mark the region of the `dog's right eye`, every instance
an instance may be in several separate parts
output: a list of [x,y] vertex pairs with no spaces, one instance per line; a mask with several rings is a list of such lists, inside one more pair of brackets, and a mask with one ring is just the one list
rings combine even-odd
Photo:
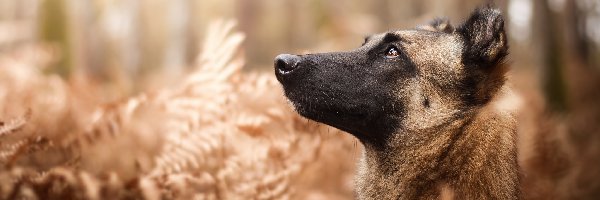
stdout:
[[400,53],[398,49],[395,47],[391,47],[387,49],[386,53],[386,57],[389,58],[393,58],[398,57]]

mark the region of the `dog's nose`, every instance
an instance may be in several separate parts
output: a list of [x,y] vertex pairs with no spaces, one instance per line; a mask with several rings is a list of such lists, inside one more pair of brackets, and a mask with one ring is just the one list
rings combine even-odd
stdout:
[[292,71],[298,67],[298,63],[299,63],[301,59],[300,57],[296,55],[284,54],[279,54],[275,59],[275,67],[277,72],[281,74],[286,74]]

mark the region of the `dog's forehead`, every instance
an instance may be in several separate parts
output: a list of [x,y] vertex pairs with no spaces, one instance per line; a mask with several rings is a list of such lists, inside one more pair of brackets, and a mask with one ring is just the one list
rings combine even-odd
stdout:
[[440,39],[444,39],[449,38],[453,36],[452,34],[448,34],[435,31],[424,30],[420,29],[416,29],[414,30],[400,30],[392,32],[395,36],[396,35],[401,38],[405,41],[411,42],[426,41],[439,41]]
[[407,53],[414,63],[420,66],[435,66],[456,70],[460,68],[463,41],[456,34],[434,31],[418,29],[412,29],[410,30],[399,30],[376,34],[371,36],[368,38],[370,45],[366,46],[374,46],[375,44],[384,43],[391,41],[399,41],[404,51]]
[[443,68],[446,70],[457,70],[461,68],[462,42],[460,38],[453,34],[449,34],[440,32],[424,30],[420,30],[402,30],[390,32],[403,40],[403,48],[406,52],[417,65],[428,66],[429,69],[433,66],[438,66],[433,68]]
[[410,29],[408,30],[399,30],[386,32],[372,35],[367,37],[367,40],[373,42],[371,43],[376,43],[385,42],[391,38],[398,38],[391,41],[401,41],[407,43],[418,43],[421,45],[430,42],[454,42],[455,35],[436,31],[425,30],[421,29]]

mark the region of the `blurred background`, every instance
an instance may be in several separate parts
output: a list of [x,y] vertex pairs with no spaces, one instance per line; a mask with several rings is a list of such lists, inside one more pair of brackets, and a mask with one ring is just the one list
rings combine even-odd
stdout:
[[[186,67],[191,66],[201,49],[199,44],[209,21],[218,18],[236,19],[239,23],[239,29],[247,35],[244,45],[247,65],[245,70],[271,70],[272,60],[278,53],[302,53],[308,51],[333,51],[346,50],[358,47],[367,35],[388,30],[412,28],[435,17],[446,16],[455,24],[460,23],[474,8],[488,2],[480,0],[406,0],[402,1],[384,0],[375,1],[341,0],[274,1],[268,0],[206,0],[200,1],[178,0],[150,0],[146,1],[130,0],[7,0],[0,2],[0,53],[28,44],[42,44],[51,46],[56,57],[46,72],[59,74],[66,79],[81,75],[110,88],[106,96],[108,100],[128,95],[167,83],[179,77]],[[600,70],[600,0],[499,0],[494,3],[505,12],[511,44],[511,64],[515,70],[527,69],[531,71],[530,78],[538,80],[552,106],[558,110],[565,109],[567,103],[564,70],[571,65],[582,66],[597,74]]]
[[[0,5],[0,163],[4,168],[0,171],[0,180],[0,197],[18,197],[18,189],[29,194],[14,177],[25,177],[19,169],[28,167],[37,170],[31,177],[51,177],[39,183],[33,178],[33,185],[52,184],[52,177],[84,176],[82,172],[103,172],[121,169],[120,177],[126,181],[133,178],[134,189],[127,184],[117,185],[125,190],[158,191],[144,183],[149,179],[157,181],[156,187],[169,194],[181,180],[192,193],[214,193],[214,198],[228,198],[219,195],[248,192],[247,200],[257,193],[280,194],[295,193],[295,199],[347,199],[353,196],[352,176],[360,145],[348,135],[300,118],[287,105],[272,75],[273,58],[280,53],[300,53],[350,50],[361,45],[365,36],[390,30],[410,29],[438,17],[448,17],[454,25],[460,24],[475,8],[489,2],[484,0],[386,0],[370,1],[348,0],[89,0],[1,0]],[[538,192],[524,194],[531,199],[597,199],[600,195],[600,42],[600,0],[497,0],[494,4],[504,12],[510,45],[510,81],[518,95],[515,107],[521,106],[519,117],[519,160],[526,176],[523,180],[525,191],[534,190]],[[214,19],[232,19],[237,21],[236,29],[245,34],[241,52],[245,58],[237,59],[239,35],[226,40],[228,31],[211,30],[217,37],[206,37],[209,25]],[[186,176],[169,171],[170,177],[148,175],[146,168],[161,167],[163,150],[168,157],[173,153],[183,164],[172,162],[176,172],[187,172]],[[223,56],[202,64],[202,44],[205,38],[216,39],[207,51]],[[125,167],[119,165],[123,160],[144,158],[149,161]],[[99,176],[100,188],[116,182]],[[241,62],[245,62],[241,78],[234,75]],[[164,129],[159,128],[166,122],[178,122]],[[213,68],[229,65],[222,72]],[[221,48],[231,48],[232,53],[223,52]],[[223,148],[234,153],[222,154]],[[120,152],[137,152],[128,156]],[[238,187],[252,181],[261,182]],[[187,130],[174,132],[173,127]],[[76,189],[82,184],[71,182]],[[231,42],[219,46],[221,40]],[[111,139],[100,140],[106,135]],[[182,87],[170,87],[182,83]]]

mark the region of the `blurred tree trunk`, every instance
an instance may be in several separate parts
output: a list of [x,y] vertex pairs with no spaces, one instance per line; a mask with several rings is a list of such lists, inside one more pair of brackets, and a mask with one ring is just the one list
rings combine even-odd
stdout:
[[[94,72],[92,69],[100,69],[100,67],[92,66],[96,63],[90,61],[95,60],[91,57],[97,55],[92,51],[98,48],[91,48],[90,44],[92,43],[93,38],[90,34],[92,28],[92,21],[93,7],[89,1],[67,0],[70,26],[71,45],[74,69],[70,70],[72,71],[71,76],[76,75],[83,75],[87,73]],[[97,75],[99,74],[92,74]]]
[[584,11],[579,9],[575,0],[566,0],[565,5],[564,11],[566,20],[565,27],[566,34],[569,46],[572,51],[572,55],[577,61],[586,66],[589,66],[589,59],[590,49],[589,44],[593,41],[588,41],[586,35],[586,28],[585,24],[586,14]]
[[190,5],[188,0],[171,0],[168,5],[167,20],[167,38],[171,38],[166,41],[165,57],[163,61],[163,70],[174,75],[183,72],[183,67],[187,65],[186,61],[186,47],[188,35],[187,34],[188,32],[186,24],[188,23]]
[[57,73],[64,77],[68,77],[72,68],[71,55],[67,22],[67,18],[65,2],[64,0],[46,0],[41,4],[40,11],[40,37],[43,41],[50,42],[57,47],[60,54],[59,60],[48,68],[48,72]]
[[542,85],[544,94],[550,108],[555,111],[562,112],[567,111],[566,83],[564,78],[562,66],[564,65],[564,51],[561,46],[560,37],[561,30],[557,22],[556,17],[549,7],[547,0],[534,0],[534,25],[538,36],[539,49],[541,57],[542,69]]
[[[250,35],[259,35],[261,30],[257,30],[258,26],[259,17],[262,11],[262,1],[256,0],[236,0],[237,8],[236,7],[237,14],[237,18],[239,21],[239,27],[241,31]],[[250,60],[259,60],[261,55],[265,48],[255,48],[264,45],[259,43],[254,39],[247,39],[243,44],[243,49],[247,49],[249,50],[244,52],[246,57]],[[246,68],[255,67],[253,66],[248,66]],[[288,25],[292,28],[293,24]]]

